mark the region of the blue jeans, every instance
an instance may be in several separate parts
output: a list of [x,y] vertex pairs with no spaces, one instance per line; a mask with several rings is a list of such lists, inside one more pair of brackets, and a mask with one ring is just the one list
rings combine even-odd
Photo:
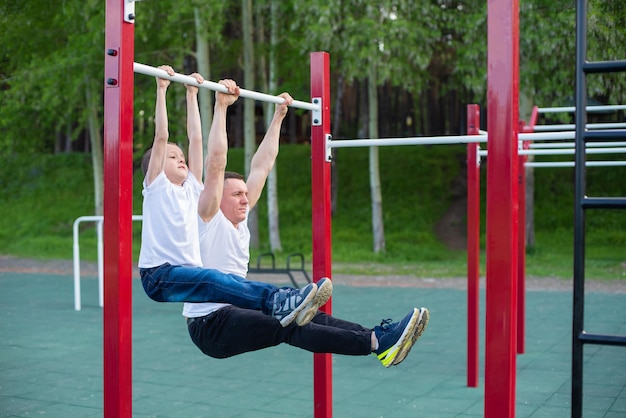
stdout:
[[275,293],[280,289],[276,286],[260,282],[249,281],[239,276],[223,273],[217,270],[192,267],[173,266],[167,263],[157,267],[140,269],[141,281],[146,294],[152,299],[158,302],[212,302],[229,303],[239,307],[261,311],[265,314],[271,314],[273,309],[273,301]]

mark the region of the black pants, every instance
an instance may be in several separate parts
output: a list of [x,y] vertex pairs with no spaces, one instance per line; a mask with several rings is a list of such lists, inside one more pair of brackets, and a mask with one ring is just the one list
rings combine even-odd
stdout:
[[371,355],[371,330],[358,324],[335,318],[320,311],[316,315],[311,322],[304,326],[299,326],[293,323],[283,328],[277,320],[258,311],[240,308],[233,306],[227,306],[206,316],[188,320],[188,329],[192,340],[205,355],[216,358],[226,358],[239,354],[279,345],[284,343],[316,353],[329,353],[349,355]]

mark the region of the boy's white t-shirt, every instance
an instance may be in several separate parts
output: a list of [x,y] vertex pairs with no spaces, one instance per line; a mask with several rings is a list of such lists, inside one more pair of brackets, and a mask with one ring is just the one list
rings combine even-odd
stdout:
[[[202,266],[206,268],[218,270],[228,274],[233,274],[245,278],[248,270],[250,233],[246,220],[238,224],[237,229],[219,209],[215,216],[208,222],[199,221],[199,237]],[[183,309],[183,316],[190,317],[204,316],[229,304],[221,303],[185,303]]]
[[203,264],[200,255],[198,232],[198,202],[203,186],[190,172],[181,187],[169,181],[162,171],[148,187],[144,178],[143,199],[142,241],[138,263],[139,268],[150,268],[159,266],[165,263],[189,267],[199,267]]

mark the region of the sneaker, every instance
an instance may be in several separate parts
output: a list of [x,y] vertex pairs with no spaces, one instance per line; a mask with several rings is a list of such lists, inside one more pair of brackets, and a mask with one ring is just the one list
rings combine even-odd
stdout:
[[274,295],[274,306],[272,312],[272,316],[279,320],[282,326],[285,327],[294,321],[294,320],[302,310],[308,306],[310,302],[314,299],[317,292],[317,284],[312,283],[300,289],[286,288],[282,288]]
[[316,314],[319,308],[325,304],[330,298],[332,294],[333,288],[332,282],[329,278],[323,277],[316,283],[317,287],[317,292],[314,299],[299,313],[296,319],[296,323],[300,326],[305,325],[311,321]]
[[380,325],[375,327],[373,330],[378,341],[379,348],[373,352],[385,367],[399,364],[406,356],[412,345],[412,339],[416,332],[421,310],[413,307],[413,310],[403,318],[400,322],[392,323],[390,319],[383,320]]
[[397,365],[404,360],[409,353],[411,349],[416,342],[422,335],[428,323],[429,319],[429,310],[423,307],[419,310],[419,314],[416,326],[410,340],[405,343],[402,347],[396,358],[393,362],[393,365]]

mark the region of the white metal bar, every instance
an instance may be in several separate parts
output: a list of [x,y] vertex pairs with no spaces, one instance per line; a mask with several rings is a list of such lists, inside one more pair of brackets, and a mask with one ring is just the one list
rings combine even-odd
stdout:
[[[135,62],[134,65],[134,72],[142,74],[171,80],[177,82],[196,86],[224,93],[228,92],[226,87],[218,83],[206,80],[202,84],[198,84],[194,78],[189,76],[176,73],[172,76],[169,76],[166,71],[153,67]],[[240,96],[243,97],[272,103],[281,104],[285,101],[281,96],[274,96],[240,88]],[[291,105],[292,107],[315,111],[320,110],[320,105],[302,101],[294,100]]]
[[[569,107],[554,107],[538,108],[538,113],[573,113],[576,109],[574,105]],[[626,110],[626,105],[604,105],[600,106],[587,106],[586,109],[587,112],[599,112],[607,110]]]
[[[518,150],[518,155],[568,155],[575,154],[576,150],[572,148],[555,148],[551,149],[530,149],[526,150],[524,149]],[[605,154],[626,153],[626,147],[621,147],[619,148],[589,148],[585,150],[585,154]],[[479,151],[479,155],[484,156],[488,156],[488,150]]]
[[[103,247],[103,235],[102,230],[103,216],[81,216],[74,221],[73,226],[73,253],[74,287],[74,307],[76,311],[81,311],[81,305],[80,270],[80,249],[78,227],[81,222],[96,222],[97,246],[98,261],[97,259],[98,270],[99,307],[103,307]],[[143,219],[142,215],[132,215],[132,221],[140,221]]]
[[[575,161],[570,161],[566,162],[526,162],[524,166],[529,167],[545,168],[550,167],[554,168],[561,167],[575,167]],[[622,166],[626,166],[626,161],[586,161],[586,167],[599,167]]]
[[[568,155],[575,154],[576,150],[572,148],[563,149],[556,148],[552,149],[538,149],[522,150],[518,150],[518,155]],[[618,147],[614,148],[585,148],[585,154],[607,154],[622,153],[626,153],[626,147]]]
[[[575,130],[576,124],[556,124],[554,125],[537,125],[533,126],[534,132],[557,131],[564,131]],[[591,124],[587,124],[585,129],[619,129],[626,128],[626,123],[595,123]]]
[[[576,142],[559,142],[557,143],[530,143],[529,146],[531,149],[546,148],[575,148]],[[626,146],[626,142],[589,142],[585,144],[587,148],[612,147],[611,146],[621,147]]]

